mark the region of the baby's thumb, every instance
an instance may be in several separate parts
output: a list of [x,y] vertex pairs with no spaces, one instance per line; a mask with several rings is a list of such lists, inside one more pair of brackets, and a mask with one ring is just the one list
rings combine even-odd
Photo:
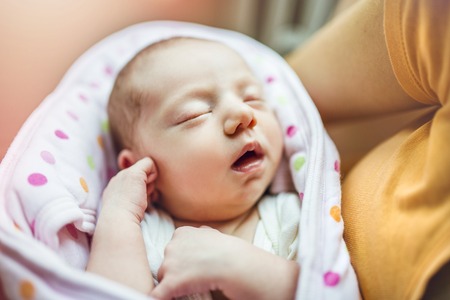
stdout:
[[144,170],[145,171],[148,173],[151,169],[153,164],[153,161],[148,157],[144,157],[137,161],[132,167]]
[[160,280],[160,282],[152,291],[150,295],[151,296],[157,299],[163,300],[167,300],[184,296],[196,294],[199,292],[193,289],[195,285],[187,281],[181,280],[181,282],[178,277],[173,280],[171,279],[167,280],[167,278]]

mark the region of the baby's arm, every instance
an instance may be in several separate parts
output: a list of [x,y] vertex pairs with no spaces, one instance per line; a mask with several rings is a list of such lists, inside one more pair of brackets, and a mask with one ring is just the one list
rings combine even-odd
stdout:
[[111,179],[103,194],[101,213],[99,217],[93,239],[89,261],[87,267],[87,271],[95,273],[133,288],[148,295],[153,288],[153,282],[143,239],[140,225],[147,207],[148,195],[152,193],[154,187],[153,183],[157,176],[155,166],[152,160],[147,157],[137,162],[132,166],[123,170]]
[[260,249],[239,238],[223,234],[216,230],[209,228],[179,227],[176,231],[171,241],[165,249],[165,257],[158,274],[160,283],[153,291],[151,295],[159,299],[167,299],[197,293],[219,290],[229,299],[294,299],[300,267],[295,261],[290,261]]

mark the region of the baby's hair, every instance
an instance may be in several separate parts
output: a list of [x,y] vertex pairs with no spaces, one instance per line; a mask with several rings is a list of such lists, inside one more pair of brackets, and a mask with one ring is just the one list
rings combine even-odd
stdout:
[[176,37],[157,42],[150,45],[140,51],[127,63],[119,73],[115,81],[112,91],[110,95],[107,109],[109,120],[112,139],[116,151],[119,152],[123,149],[132,147],[136,144],[134,132],[136,127],[136,124],[140,117],[143,110],[143,106],[151,99],[143,83],[138,81],[141,67],[149,68],[148,62],[152,53],[160,49],[164,49],[177,43],[190,40],[203,41],[208,41],[200,39],[188,37]]

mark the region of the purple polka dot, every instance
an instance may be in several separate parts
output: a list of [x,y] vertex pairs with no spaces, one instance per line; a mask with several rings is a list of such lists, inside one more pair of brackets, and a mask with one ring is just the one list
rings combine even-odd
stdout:
[[78,121],[79,119],[77,115],[71,111],[67,111],[67,113],[73,120]]
[[324,277],[324,282],[326,286],[334,287],[335,286],[339,283],[340,279],[340,278],[339,274],[330,271],[326,273],[325,272],[323,279]]
[[286,133],[288,137],[292,137],[296,134],[297,130],[298,130],[296,126],[292,125],[290,126],[286,129]]
[[53,165],[54,163],[55,165],[55,159],[54,157],[50,152],[46,151],[42,151],[40,154],[42,159],[46,162]]
[[33,173],[28,176],[28,180],[29,184],[33,185],[34,186],[41,186],[46,184],[47,183],[47,179],[43,174],[37,173]]
[[56,130],[55,133],[56,136],[61,139],[67,139],[69,138],[64,132],[60,130]]
[[273,76],[269,76],[266,78],[266,82],[270,84],[271,83],[275,81],[275,77]]

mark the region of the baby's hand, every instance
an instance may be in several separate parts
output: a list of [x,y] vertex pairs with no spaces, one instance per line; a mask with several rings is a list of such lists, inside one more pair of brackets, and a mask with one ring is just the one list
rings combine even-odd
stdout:
[[300,266],[294,261],[289,261],[259,248],[239,238],[223,234],[216,230],[206,227],[197,228],[189,227],[179,227],[175,232],[172,239],[166,247],[164,254],[164,260],[158,272],[159,285],[154,288],[150,295],[158,299],[170,299],[182,296],[219,290],[229,299],[294,299]]
[[227,236],[214,229],[206,227],[197,228],[191,227],[179,227],[175,232],[172,239],[166,247],[164,253],[164,260],[158,272],[158,279],[161,283],[152,291],[152,296],[158,299],[170,299],[187,295],[206,292],[223,289],[222,285],[227,273],[233,273],[233,268],[229,267],[235,260],[229,260],[235,257],[240,257],[232,250],[241,249],[233,243],[245,243],[243,241],[231,236]]
[[153,193],[155,189],[154,182],[157,177],[157,172],[155,164],[150,158],[146,157],[138,161],[133,165],[121,171],[112,178],[103,192],[102,202],[102,214],[104,210],[113,210],[117,212],[119,211],[130,215],[133,220],[139,224],[142,220],[148,205],[149,196]]

